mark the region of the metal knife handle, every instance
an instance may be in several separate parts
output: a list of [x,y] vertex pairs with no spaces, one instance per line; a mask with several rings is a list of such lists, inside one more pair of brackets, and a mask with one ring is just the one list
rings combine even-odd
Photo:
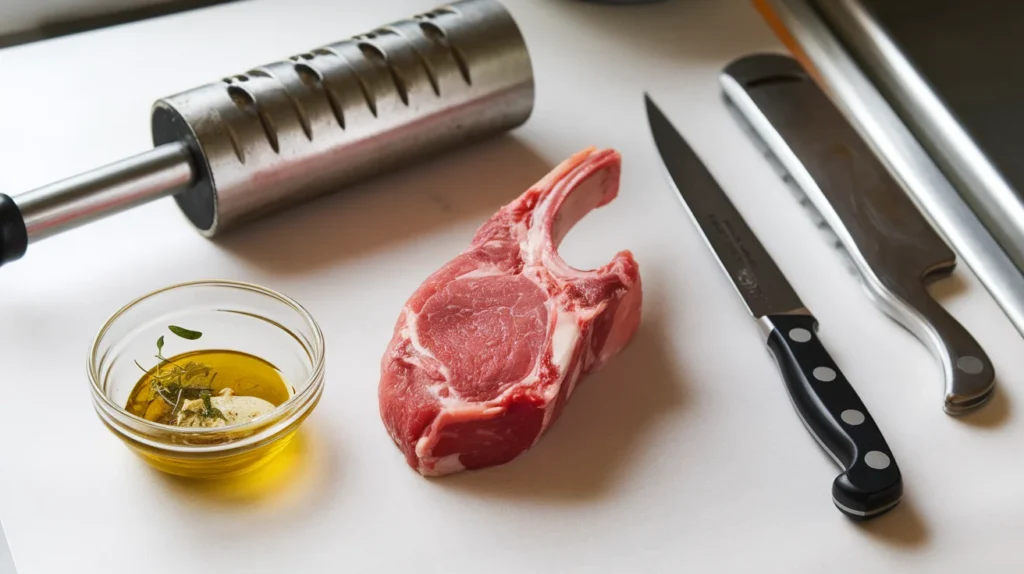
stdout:
[[839,510],[851,518],[861,520],[880,515],[896,506],[902,497],[902,478],[894,457],[881,432],[856,392],[827,352],[817,336],[818,322],[812,315],[769,315],[760,319],[768,334],[767,345],[777,361],[793,404],[808,430],[820,445],[844,471],[833,482],[832,493],[833,501]]
[[926,292],[925,285],[953,273],[957,258],[850,123],[794,58],[776,54],[757,54],[738,59],[727,66],[721,78],[724,93],[741,119],[786,181],[822,219],[820,226],[833,232],[839,245],[850,257],[872,301],[889,316],[904,326],[934,353],[944,372],[944,409],[949,415],[961,414],[983,405],[994,391],[995,377],[992,363],[975,339]]
[[925,342],[942,366],[945,383],[943,408],[947,414],[958,415],[968,412],[984,404],[993,394],[995,387],[995,377],[994,368],[986,353],[972,335],[929,294],[922,284],[914,283],[917,289],[896,286],[866,285],[866,289],[875,302],[885,313],[908,329],[919,339]]
[[15,196],[14,201],[23,217],[29,243],[34,243],[40,240],[145,203],[188,189],[197,180],[194,162],[188,145],[181,142],[172,142],[135,156]]

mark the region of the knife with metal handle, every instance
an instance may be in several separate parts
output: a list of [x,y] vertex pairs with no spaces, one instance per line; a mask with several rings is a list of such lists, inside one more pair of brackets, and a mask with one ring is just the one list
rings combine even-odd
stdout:
[[926,285],[950,275],[956,266],[955,254],[940,237],[838,109],[795,60],[785,55],[757,54],[734,61],[725,70],[720,79],[726,99],[756,140],[766,148],[768,158],[777,164],[785,181],[806,198],[852,261],[871,300],[889,316],[907,328],[930,349],[942,365],[945,383],[944,411],[955,416],[983,405],[991,396],[995,385],[994,369],[986,353],[966,329],[928,294]]
[[777,362],[790,397],[800,418],[817,442],[844,471],[833,481],[832,498],[837,508],[852,519],[865,519],[877,516],[895,507],[902,497],[902,477],[895,460],[880,430],[854,389],[825,349],[817,335],[818,323],[806,308],[774,262],[698,157],[650,98],[646,97],[647,114],[655,143],[674,186],[712,251],[766,336],[767,346]]

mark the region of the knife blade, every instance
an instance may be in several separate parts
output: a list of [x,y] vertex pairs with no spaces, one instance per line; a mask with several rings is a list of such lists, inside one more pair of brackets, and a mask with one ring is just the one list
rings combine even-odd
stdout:
[[779,54],[753,54],[730,62],[720,77],[723,92],[731,109],[786,182],[822,220],[819,226],[834,233],[837,247],[849,257],[872,303],[922,341],[940,362],[944,377],[944,411],[952,416],[966,413],[986,403],[995,391],[995,371],[990,359],[974,337],[927,292],[926,285],[951,275],[957,263],[954,253],[928,222],[852,126],[795,59]]
[[878,516],[895,507],[902,498],[902,477],[894,456],[876,423],[854,389],[817,337],[818,321],[804,305],[785,277],[700,159],[649,96],[645,94],[647,116],[655,144],[679,197],[724,271],[766,336],[766,344],[780,370],[790,398],[800,418],[812,436],[843,472],[833,480],[832,499],[838,509],[852,519],[866,519]]

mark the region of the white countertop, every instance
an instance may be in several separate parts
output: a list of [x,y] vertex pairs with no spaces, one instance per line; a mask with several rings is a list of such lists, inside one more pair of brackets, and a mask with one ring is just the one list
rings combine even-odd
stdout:
[[[75,572],[178,574],[193,569],[230,572],[811,572],[862,573],[879,569],[932,573],[1024,568],[1024,555],[1016,547],[1024,522],[1021,338],[966,267],[938,288],[942,300],[987,349],[999,375],[1000,391],[985,409],[958,420],[942,414],[941,370],[919,342],[873,307],[837,256],[720,103],[716,74],[732,57],[781,47],[746,0],[678,0],[637,10],[551,0],[507,0],[531,48],[538,88],[535,112],[527,124],[508,136],[409,169],[253,225],[214,244],[196,234],[168,199],[33,245],[25,259],[0,270],[0,515],[20,574]],[[376,395],[379,361],[402,303],[425,276],[464,248],[480,222],[568,155],[588,145],[617,148],[625,158],[620,199],[587,217],[567,239],[562,253],[576,266],[598,266],[622,248],[634,251],[645,286],[645,322],[631,347],[583,386],[552,430],[534,449],[508,465],[438,480],[424,479],[408,468],[379,421]],[[293,296],[313,312],[324,328],[328,346],[327,391],[291,455],[296,461],[265,494],[249,484],[199,487],[151,472],[105,429],[92,411],[85,373],[87,344],[107,315],[137,295],[179,281],[216,277],[256,282]],[[149,148],[148,109],[154,99],[342,38],[435,6],[433,0],[264,0],[239,3],[0,51],[0,192],[15,193]],[[646,126],[642,90],[647,89],[697,149],[820,321],[822,338],[881,426],[905,476],[905,502],[890,514],[866,524],[850,523],[830,503],[830,485],[838,471],[807,434],[793,411],[761,336],[668,185]]]

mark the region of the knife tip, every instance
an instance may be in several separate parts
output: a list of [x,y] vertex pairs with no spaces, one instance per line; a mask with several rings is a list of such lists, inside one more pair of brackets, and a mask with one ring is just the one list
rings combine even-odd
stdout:
[[648,92],[644,91],[643,93],[644,97],[645,107],[648,113],[648,116],[650,116],[652,111],[658,111],[657,105],[656,105]]

